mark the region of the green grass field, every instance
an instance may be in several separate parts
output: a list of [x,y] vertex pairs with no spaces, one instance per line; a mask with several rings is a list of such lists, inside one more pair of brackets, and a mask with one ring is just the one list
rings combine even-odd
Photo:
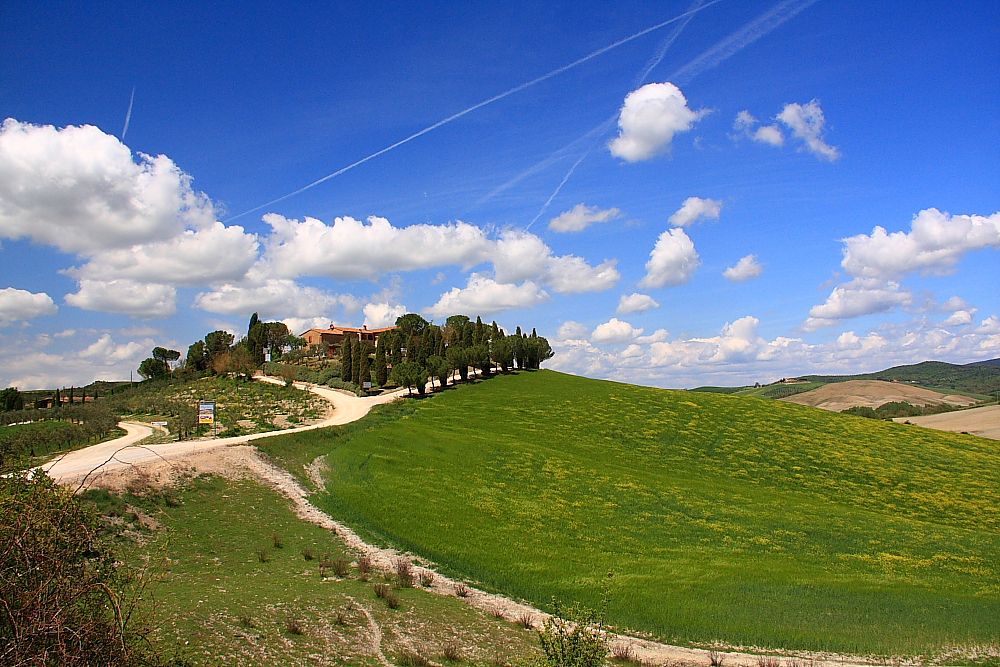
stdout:
[[[147,597],[155,603],[153,645],[163,652],[199,666],[320,665],[381,665],[371,648],[371,632],[361,606],[369,610],[383,635],[381,647],[392,664],[402,664],[407,650],[441,662],[444,647],[453,643],[461,648],[464,664],[489,666],[497,656],[507,661],[528,655],[537,643],[532,633],[471,608],[462,601],[429,593],[418,586],[394,591],[401,601],[395,610],[374,595],[374,583],[388,581],[376,573],[363,582],[353,566],[347,577],[321,576],[319,566],[323,559],[354,558],[329,531],[297,519],[286,500],[257,482],[201,477],[170,493],[170,505],[139,501],[145,511],[163,524],[164,530],[146,534],[151,543],[134,551],[150,553],[162,575],[150,586]],[[289,621],[297,622],[302,634],[288,632]],[[261,562],[259,550],[266,549],[266,562]],[[304,551],[309,549],[314,557],[306,561]],[[274,535],[283,546],[275,548]]]
[[489,588],[544,605],[552,596],[596,605],[603,573],[616,572],[611,621],[674,642],[705,642],[878,654],[932,652],[947,644],[1000,644],[1000,452],[993,441],[835,414],[777,401],[630,386],[543,371],[504,376],[442,393],[375,423],[313,432],[307,445],[299,436],[271,439],[268,450],[294,468],[315,454],[328,452],[327,494],[316,495],[313,502],[367,535],[432,559],[449,572],[480,581]]

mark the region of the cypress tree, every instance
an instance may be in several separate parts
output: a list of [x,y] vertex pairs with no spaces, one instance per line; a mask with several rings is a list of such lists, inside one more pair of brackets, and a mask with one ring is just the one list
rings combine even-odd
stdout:
[[374,369],[375,379],[379,386],[384,386],[388,379],[388,372],[386,363],[385,346],[379,344],[376,348],[375,357],[375,364]]
[[362,346],[360,339],[352,344],[353,352],[352,377],[352,381],[356,384],[360,385],[361,370]]
[[362,388],[364,382],[371,382],[371,375],[367,344],[363,341],[360,347],[360,359],[359,378],[358,385]]
[[351,338],[346,335],[342,342],[340,351],[341,371],[341,379],[346,382],[352,382],[352,377],[353,353],[352,351]]

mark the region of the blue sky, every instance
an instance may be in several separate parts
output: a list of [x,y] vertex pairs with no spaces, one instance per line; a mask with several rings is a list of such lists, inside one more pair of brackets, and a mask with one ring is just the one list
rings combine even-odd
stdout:
[[[7,119],[0,134],[0,384],[34,388],[127,377],[155,344],[181,349],[218,327],[241,333],[252,311],[301,331],[317,324],[383,325],[406,311],[439,321],[456,312],[538,329],[558,352],[547,365],[563,371],[667,387],[744,383],[815,372],[851,373],[929,359],[964,362],[1000,357],[1000,55],[996,42],[1000,8],[994,3],[687,0],[657,3],[367,5],[359,3],[223,4],[10,3],[0,17],[0,117]],[[541,78],[293,196],[286,196],[467,109]]]

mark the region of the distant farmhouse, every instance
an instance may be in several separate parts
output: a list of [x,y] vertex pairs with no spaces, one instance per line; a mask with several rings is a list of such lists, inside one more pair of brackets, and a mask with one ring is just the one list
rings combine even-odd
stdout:
[[332,356],[338,356],[344,339],[350,337],[356,341],[367,340],[377,347],[380,335],[388,331],[394,330],[398,327],[389,327],[369,329],[365,326],[361,328],[339,327],[332,323],[329,329],[310,329],[299,336],[306,340],[309,346],[322,347],[325,342],[327,346],[327,355]]

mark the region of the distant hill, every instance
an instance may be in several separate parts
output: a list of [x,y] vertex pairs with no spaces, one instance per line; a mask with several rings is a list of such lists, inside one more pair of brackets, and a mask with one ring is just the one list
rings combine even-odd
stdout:
[[959,392],[981,395],[987,395],[1000,390],[1000,358],[986,361],[960,365],[936,361],[927,361],[916,364],[899,366],[868,374],[842,375],[809,375],[802,378],[809,381],[829,383],[842,382],[853,380],[881,380],[907,382],[930,388],[950,389]]

